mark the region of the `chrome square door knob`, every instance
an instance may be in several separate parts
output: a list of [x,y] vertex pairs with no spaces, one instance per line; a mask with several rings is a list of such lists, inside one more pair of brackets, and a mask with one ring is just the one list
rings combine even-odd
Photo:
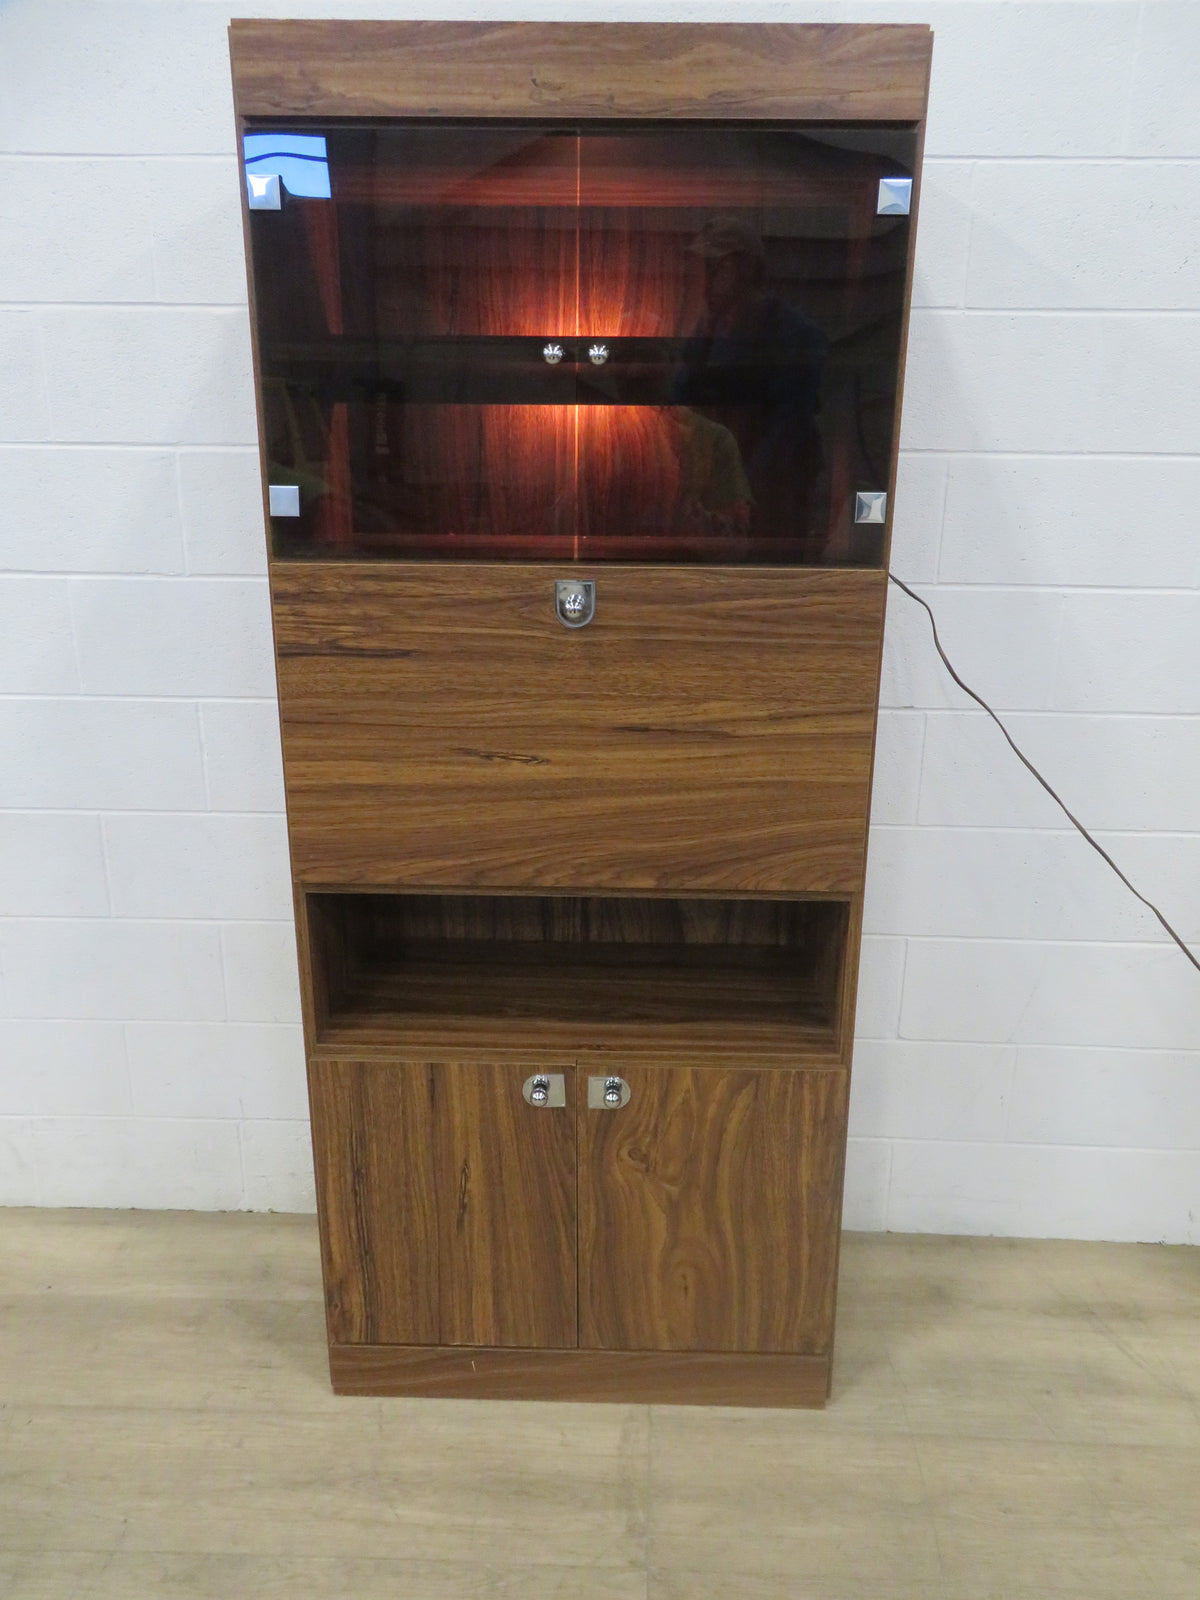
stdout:
[[280,175],[276,173],[247,173],[248,208],[252,210],[273,210],[277,211],[281,209],[281,182]]
[[300,490],[298,485],[290,485],[270,484],[268,491],[269,514],[273,517],[299,517],[301,513],[300,500]]
[[879,183],[877,206],[877,215],[910,215],[911,206],[912,178],[882,178]]
[[887,506],[887,492],[860,492],[856,494],[855,524],[882,524],[886,522]]

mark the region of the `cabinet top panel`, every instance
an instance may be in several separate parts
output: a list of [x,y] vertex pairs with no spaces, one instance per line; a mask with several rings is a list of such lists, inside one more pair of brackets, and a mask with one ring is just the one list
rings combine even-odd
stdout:
[[230,27],[235,103],[240,116],[579,117],[602,118],[922,120],[925,114],[932,35],[927,26],[830,25],[376,22],[235,20]]

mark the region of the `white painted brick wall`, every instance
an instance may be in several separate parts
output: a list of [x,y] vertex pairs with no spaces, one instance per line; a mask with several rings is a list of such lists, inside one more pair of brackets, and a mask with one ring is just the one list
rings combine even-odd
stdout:
[[[0,1203],[298,1208],[312,1197],[260,510],[224,6],[200,0],[9,0],[0,19]],[[952,655],[1072,805],[1193,941],[1200,938],[1200,426],[1200,8],[1190,0],[803,4],[758,0],[735,13],[746,20],[925,20],[937,35],[893,553],[896,571],[931,597]],[[1200,979],[1078,838],[936,662],[923,613],[895,592],[889,608],[847,1183],[847,1222],[860,1227],[1200,1241]],[[383,5],[366,0],[282,0],[238,13],[724,19],[733,9],[710,2]]]

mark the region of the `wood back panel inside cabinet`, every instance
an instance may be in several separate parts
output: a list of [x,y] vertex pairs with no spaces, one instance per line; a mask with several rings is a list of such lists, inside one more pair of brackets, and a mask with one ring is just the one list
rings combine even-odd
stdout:
[[579,1245],[581,1346],[605,1349],[828,1353],[831,1347],[847,1097],[847,1075],[839,1071],[618,1067],[632,1090],[628,1104],[617,1110],[587,1108],[587,1062],[579,1068]]
[[595,620],[570,631],[554,615],[554,567],[342,564],[275,564],[272,577],[284,752],[294,875],[307,885],[423,885],[619,889],[687,887],[694,890],[850,894],[861,888],[885,580],[879,571],[643,568],[598,568]]

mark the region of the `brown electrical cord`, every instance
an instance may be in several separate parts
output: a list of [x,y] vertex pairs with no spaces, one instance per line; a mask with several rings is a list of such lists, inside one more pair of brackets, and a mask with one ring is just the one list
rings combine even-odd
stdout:
[[1200,961],[1167,920],[1161,911],[1133,885],[1118,865],[1080,821],[1075,817],[1052,787],[1021,750],[995,712],[980,696],[964,682],[948,658],[941,644],[933,611],[923,598],[893,574],[889,573],[890,581],[921,606],[929,616],[935,648],[944,666],[953,680],[994,722],[1017,757],[1055,802],[1075,828],[1102,858],[1134,896],[1154,914],[1160,924],[1195,968],[1200,971]]

